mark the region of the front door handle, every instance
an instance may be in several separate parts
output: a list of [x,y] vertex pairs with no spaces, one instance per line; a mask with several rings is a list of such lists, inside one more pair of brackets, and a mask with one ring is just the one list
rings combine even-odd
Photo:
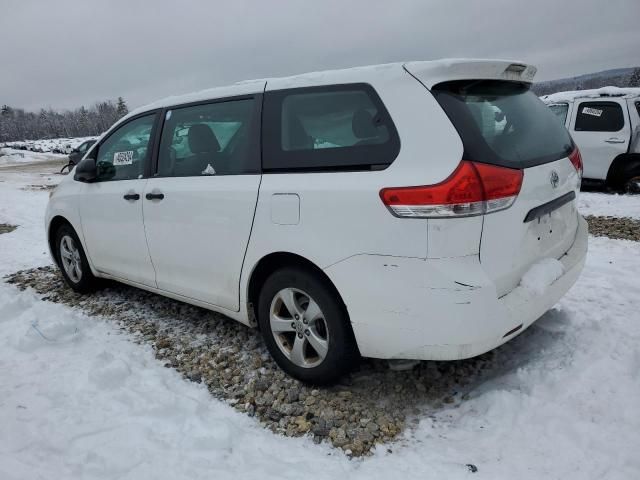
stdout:
[[129,192],[123,196],[124,199],[130,201],[136,201],[140,199],[140,195],[137,193],[131,192]]
[[615,138],[610,138],[605,140],[606,143],[616,144],[621,143],[625,143],[626,141],[625,139]]
[[159,192],[150,192],[145,195],[145,198],[148,200],[160,200],[164,199],[164,194]]

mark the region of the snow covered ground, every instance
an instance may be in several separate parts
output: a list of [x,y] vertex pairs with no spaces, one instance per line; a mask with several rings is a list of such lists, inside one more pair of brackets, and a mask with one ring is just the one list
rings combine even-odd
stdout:
[[[338,450],[303,439],[279,437],[263,429],[252,419],[211,397],[204,386],[186,381],[155,359],[150,347],[136,344],[112,323],[89,317],[69,307],[41,301],[34,293],[0,282],[0,477],[4,480],[47,478],[82,479],[317,478],[384,479],[393,478],[450,479],[464,478],[493,479],[640,479],[640,321],[640,279],[630,272],[640,271],[640,243],[591,237],[587,264],[580,280],[558,306],[533,325],[525,341],[518,342],[515,356],[460,404],[447,405],[432,415],[417,416],[415,425],[395,444],[379,448],[371,458],[351,461]],[[49,264],[42,223],[48,192],[23,189],[26,185],[56,183],[60,177],[50,173],[0,168],[0,222],[20,225],[14,232],[0,235],[0,277],[22,268]],[[579,204],[583,214],[614,215],[640,211],[640,198],[583,193]],[[476,465],[478,471],[472,474],[466,464]]]
[[640,219],[640,196],[612,194],[608,193],[590,192],[581,192],[578,202],[579,210],[585,215],[607,216],[620,217],[627,217],[636,219]]

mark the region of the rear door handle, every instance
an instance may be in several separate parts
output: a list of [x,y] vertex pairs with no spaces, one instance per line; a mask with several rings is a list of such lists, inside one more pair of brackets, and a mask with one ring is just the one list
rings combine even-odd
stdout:
[[126,200],[131,201],[136,201],[140,199],[140,195],[137,193],[132,192],[128,192],[122,197]]
[[606,143],[616,144],[619,143],[624,143],[627,141],[624,139],[614,138],[610,138],[605,140]]
[[145,198],[148,200],[160,200],[164,199],[164,194],[159,192],[150,192],[145,195]]

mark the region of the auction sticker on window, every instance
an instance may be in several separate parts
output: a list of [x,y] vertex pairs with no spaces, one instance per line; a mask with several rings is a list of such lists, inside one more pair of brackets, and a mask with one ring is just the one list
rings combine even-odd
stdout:
[[588,115],[599,117],[603,114],[603,110],[598,109],[589,107],[585,107],[582,111],[583,114]]
[[133,157],[134,151],[126,151],[122,152],[114,152],[113,163],[114,166],[131,165],[133,162]]

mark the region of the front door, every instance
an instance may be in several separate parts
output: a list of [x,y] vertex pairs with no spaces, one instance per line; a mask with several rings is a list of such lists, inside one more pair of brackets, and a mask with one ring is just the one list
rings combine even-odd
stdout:
[[584,168],[584,177],[589,179],[606,180],[610,165],[618,155],[628,151],[630,136],[630,128],[626,102],[611,98],[606,100],[583,100],[578,103],[573,114],[571,134],[580,149]]
[[95,155],[98,177],[96,181],[84,185],[80,205],[82,228],[88,253],[94,267],[99,271],[123,279],[155,287],[155,274],[146,243],[142,213],[142,197],[147,180],[144,176],[145,167],[151,152],[151,140],[157,114],[149,114],[130,121],[117,129],[98,145],[91,155]]
[[259,118],[260,96],[235,99],[195,106],[171,109],[166,112],[155,175],[150,178],[144,191],[143,210],[148,245],[155,270],[158,288],[187,297],[236,311],[239,307],[239,281],[243,262],[252,226],[260,182]]

